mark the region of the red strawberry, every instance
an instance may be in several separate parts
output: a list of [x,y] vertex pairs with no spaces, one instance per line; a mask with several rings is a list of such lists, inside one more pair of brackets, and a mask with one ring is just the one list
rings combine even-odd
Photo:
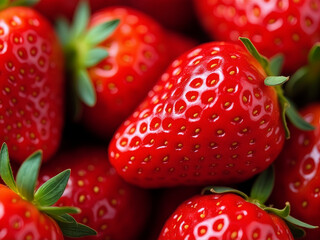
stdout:
[[318,41],[320,41],[320,6],[318,0],[301,0],[297,1],[293,0],[284,1],[280,0],[270,1],[251,0],[253,1],[241,0],[242,1],[233,0],[229,1],[221,0],[212,1],[208,0],[193,0],[198,10],[198,15],[203,25],[210,35],[216,39],[225,41],[230,40],[236,42],[239,36],[244,36],[250,38],[254,44],[264,56],[271,57],[278,53],[284,54],[285,58],[285,63],[284,68],[285,72],[292,73],[307,62],[307,55],[310,48]]
[[[75,84],[74,86],[80,99],[86,104],[83,108],[82,120],[87,127],[100,136],[105,138],[114,132],[119,125],[129,116],[151,88],[164,69],[168,64],[169,58],[166,43],[166,35],[162,28],[153,20],[140,12],[127,8],[114,7],[104,9],[98,12],[91,17],[88,29],[83,28],[77,34],[73,34],[74,31],[70,30],[71,36],[65,40],[65,48],[70,66],[69,69],[73,73]],[[79,20],[88,15],[81,17],[83,12],[88,11],[84,5],[80,5],[73,30],[77,28]],[[65,31],[61,35],[65,36]],[[87,45],[87,49],[82,47]]]
[[292,229],[300,230],[300,226],[315,228],[313,227],[289,216],[290,206],[286,205],[284,209],[280,210],[265,206],[264,203],[272,191],[273,183],[273,179],[269,170],[259,176],[251,191],[251,197],[237,190],[223,187],[215,187],[209,188],[211,195],[197,195],[181,204],[166,222],[158,239],[160,240],[173,239],[204,240],[218,239],[239,240],[245,240],[249,239],[260,240],[273,239],[290,240],[294,239],[288,226],[290,225]]
[[64,239],[61,231],[57,223],[51,218],[47,215],[42,213],[31,203],[27,201],[22,198],[16,193],[0,183],[0,200],[1,212],[5,212],[5,215],[1,215],[0,219],[1,231],[0,240],[11,239],[40,239],[55,240],[59,239],[62,240]]
[[267,75],[256,59],[252,57],[248,51],[235,44],[220,42],[213,42],[198,46],[176,59],[164,74],[145,100],[132,115],[118,130],[109,146],[110,161],[125,180],[143,187],[156,187],[186,185],[202,185],[212,183],[233,183],[243,181],[267,168],[278,155],[282,148],[285,137],[280,115],[280,111],[277,93],[274,88],[263,84]]
[[244,239],[255,239],[260,240],[271,239],[292,240],[294,239],[284,221],[275,215],[267,213],[254,204],[248,202],[239,196],[234,194],[212,194],[214,195],[196,196],[183,203],[173,214],[165,224],[159,239],[188,239],[192,240],[223,239]]
[[24,7],[10,7],[1,11],[0,18],[0,74],[0,143],[7,142],[13,159],[20,163],[29,155],[37,149],[43,149],[44,161],[48,160],[56,151],[59,146],[63,124],[64,81],[63,72],[63,56],[61,47],[53,29],[46,19],[45,19],[32,9]]
[[[272,198],[275,203],[279,205],[284,203],[285,201],[289,201],[293,208],[291,215],[295,216],[304,221],[310,222],[315,225],[320,225],[320,220],[318,216],[320,209],[319,193],[320,177],[320,168],[319,164],[320,152],[320,104],[316,103],[305,107],[301,112],[302,116],[309,122],[315,126],[315,130],[311,132],[305,132],[297,129],[291,126],[291,139],[285,144],[284,148],[279,157],[275,162],[276,176],[276,184]],[[320,229],[311,231],[307,229],[307,234],[305,239],[320,239]]]
[[40,174],[40,183],[46,180],[54,175],[62,169],[71,168],[72,172],[66,190],[56,205],[61,206],[76,206],[81,209],[81,213],[74,216],[76,220],[85,224],[97,230],[97,236],[91,237],[87,237],[86,240],[93,239],[111,239],[115,240],[136,239],[143,228],[146,221],[149,210],[149,199],[146,191],[134,187],[123,181],[117,174],[114,168],[111,167],[107,160],[107,152],[102,148],[90,148],[86,147],[79,149],[62,153],[53,161],[44,166]]
[[7,186],[0,184],[0,240],[18,240],[22,239],[29,240],[64,240],[63,235],[73,237],[80,237],[94,235],[95,231],[82,224],[77,223],[68,213],[78,213],[79,209],[72,207],[52,207],[62,194],[66,186],[70,174],[70,170],[65,170],[47,181],[35,192],[34,192],[42,155],[40,150],[29,156],[21,166],[17,174],[17,181],[15,182],[9,162],[8,149],[6,144],[3,143],[0,154],[0,173],[1,177]]

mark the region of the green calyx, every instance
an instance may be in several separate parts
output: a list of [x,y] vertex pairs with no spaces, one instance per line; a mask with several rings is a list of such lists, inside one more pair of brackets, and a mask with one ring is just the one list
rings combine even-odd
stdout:
[[318,226],[314,226],[301,221],[295,218],[290,215],[290,205],[287,201],[283,209],[279,209],[264,205],[265,203],[271,195],[274,185],[274,169],[271,165],[267,170],[263,171],[257,178],[254,183],[251,189],[250,196],[236,189],[228,187],[222,187],[218,186],[208,187],[203,189],[202,194],[212,193],[215,194],[223,194],[230,193],[235,194],[240,196],[248,202],[254,204],[263,210],[276,215],[284,220],[292,233],[296,237],[302,237],[306,234],[303,228],[307,228],[312,229],[318,228]]
[[96,231],[87,226],[79,223],[72,217],[68,214],[75,214],[80,213],[80,209],[73,207],[61,207],[51,206],[54,204],[60,199],[65,189],[70,176],[70,169],[63,171],[43,184],[35,192],[42,156],[42,151],[37,151],[28,157],[23,163],[17,173],[16,182],[14,179],[10,163],[7,145],[4,143],[1,148],[0,155],[0,175],[6,185],[23,199],[30,202],[36,206],[38,210],[46,214],[55,220],[60,227],[64,236],[73,237],[80,237],[96,235]]
[[90,16],[90,11],[88,3],[84,1],[81,1],[77,9],[73,21],[73,23],[70,27],[66,20],[60,19],[57,23],[57,31],[63,46],[67,61],[67,67],[73,79],[73,90],[76,98],[88,106],[94,106],[96,103],[96,93],[92,82],[88,74],[87,69],[97,64],[107,57],[108,55],[106,48],[100,47],[98,45],[109,37],[114,32],[120,21],[117,19],[104,22],[94,27],[88,29],[88,25]]
[[2,10],[10,7],[19,6],[32,6],[38,3],[41,0],[0,0],[0,10]]
[[246,38],[241,37],[239,38],[246,48],[251,54],[261,65],[265,71],[267,76],[264,82],[268,86],[274,87],[277,93],[280,106],[281,110],[281,117],[287,139],[290,138],[290,131],[289,131],[286,119],[288,118],[294,126],[302,130],[309,131],[314,130],[314,127],[303,119],[299,114],[293,103],[289,99],[285,97],[282,85],[288,81],[290,77],[282,76],[277,76],[280,74],[283,63],[283,55],[278,55],[271,59],[270,61],[265,57],[260,54],[250,40]]

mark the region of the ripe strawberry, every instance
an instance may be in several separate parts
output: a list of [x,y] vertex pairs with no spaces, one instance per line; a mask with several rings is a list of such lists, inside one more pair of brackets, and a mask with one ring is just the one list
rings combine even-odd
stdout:
[[96,232],[87,226],[77,223],[68,213],[78,213],[79,209],[72,207],[52,207],[62,194],[66,186],[70,174],[70,170],[65,170],[47,181],[35,192],[34,192],[42,155],[40,150],[29,156],[21,166],[17,175],[17,180],[15,183],[9,161],[7,144],[3,144],[0,153],[0,175],[7,186],[0,184],[0,240],[18,240],[22,239],[43,240],[64,240],[63,235],[73,237],[80,237],[94,235]]
[[320,6],[318,0],[304,0],[298,1],[292,0],[284,1],[280,0],[272,1],[266,1],[254,0],[250,1],[242,0],[241,1],[233,0],[229,1],[221,0],[212,1],[208,0],[193,0],[198,10],[198,15],[204,27],[207,31],[214,39],[226,41],[229,40],[236,42],[239,36],[249,37],[260,52],[270,58],[278,53],[284,54],[285,60],[284,71],[292,74],[297,69],[307,63],[307,55],[310,48],[318,41],[320,41]]
[[62,49],[53,29],[46,19],[45,19],[32,9],[24,7],[8,7],[0,12],[0,18],[1,22],[0,27],[0,90],[0,143],[7,142],[13,159],[20,163],[28,156],[37,149],[43,149],[43,161],[48,160],[56,151],[59,146],[63,124],[64,114],[63,106],[64,96],[63,57]]
[[259,176],[252,189],[250,197],[239,191],[231,188],[217,187],[208,188],[212,194],[208,195],[197,195],[186,201],[177,208],[166,222],[158,239],[160,240],[173,239],[204,240],[214,239],[243,240],[251,239],[260,240],[273,239],[290,240],[294,239],[288,226],[296,230],[300,230],[300,226],[314,228],[314,226],[309,225],[293,218],[289,215],[290,205],[286,205],[284,209],[280,210],[265,206],[264,203],[272,191],[273,183],[272,177],[269,170]]
[[[278,97],[282,106],[287,105],[281,91],[280,86],[272,87],[264,85],[275,80],[267,76],[264,70],[256,59],[246,50],[235,44],[220,42],[213,42],[198,46],[176,59],[164,74],[145,100],[117,131],[109,146],[110,161],[124,179],[134,184],[144,187],[158,187],[184,185],[202,185],[212,183],[234,183],[246,180],[269,166],[278,155],[283,146],[285,135],[280,112]],[[266,61],[255,50],[253,54],[266,66],[266,71],[271,72]],[[249,50],[255,48],[249,44]],[[242,39],[247,44],[247,40]]]
[[[279,205],[284,203],[284,201],[289,201],[293,208],[292,211],[292,215],[304,221],[310,222],[315,225],[320,225],[320,221],[318,214],[320,210],[319,191],[320,177],[319,179],[320,169],[319,163],[320,153],[320,106],[319,103],[316,104],[309,105],[303,109],[301,113],[307,121],[315,126],[315,130],[311,132],[304,132],[291,126],[291,139],[285,144],[284,148],[279,157],[275,162],[276,178],[276,185],[272,197],[273,202]],[[320,230],[318,229],[313,231],[307,230],[306,239],[320,239]]]
[[122,180],[118,175],[113,167],[111,167],[107,160],[107,152],[102,148],[97,147],[93,148],[86,147],[62,153],[56,158],[43,167],[40,173],[40,183],[46,180],[54,175],[62,169],[71,168],[72,172],[65,192],[56,204],[58,206],[76,206],[81,209],[81,213],[73,217],[77,220],[97,230],[97,236],[91,237],[87,237],[86,240],[93,239],[111,239],[115,240],[132,239],[136,239],[143,228],[147,218],[149,210],[149,198],[147,192],[130,185]]
[[[166,43],[166,34],[160,26],[146,15],[128,8],[121,8],[117,7],[104,9],[98,12],[91,17],[88,29],[86,29],[86,24],[82,24],[82,29],[77,31],[79,23],[83,23],[83,19],[88,15],[88,10],[86,6],[80,5],[73,30],[68,31],[72,35],[63,40],[68,59],[70,72],[73,72],[74,80],[74,87],[80,99],[84,102],[83,109],[82,120],[85,125],[95,133],[105,138],[114,132],[124,119],[129,116],[144,97],[168,64],[169,58]],[[68,32],[63,31],[60,36],[67,36]],[[79,34],[73,34],[76,30]],[[60,27],[60,29],[65,29],[65,27]]]

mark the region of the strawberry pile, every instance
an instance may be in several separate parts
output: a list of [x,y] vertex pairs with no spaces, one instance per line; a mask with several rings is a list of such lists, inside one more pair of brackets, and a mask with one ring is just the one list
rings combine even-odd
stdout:
[[0,240],[60,240],[64,239],[109,240],[219,240],[313,240],[320,239],[320,163],[320,0],[276,0],[270,1],[248,0],[86,0],[5,0],[0,3]]

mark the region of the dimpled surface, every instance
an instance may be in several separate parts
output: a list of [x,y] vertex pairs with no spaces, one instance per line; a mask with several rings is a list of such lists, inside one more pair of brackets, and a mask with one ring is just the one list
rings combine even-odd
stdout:
[[[301,115],[309,122],[317,128],[313,131],[303,131],[295,129],[291,125],[291,137],[286,143],[282,152],[279,157],[275,162],[276,176],[276,183],[271,202],[283,207],[286,201],[289,201],[291,205],[291,215],[301,220],[311,224],[319,226],[320,222],[319,216],[320,206],[320,165],[319,161],[320,157],[320,104],[312,104],[302,110]],[[306,229],[307,233],[305,239],[320,239],[320,229]]]
[[149,209],[149,199],[146,191],[142,190],[130,185],[121,179],[114,169],[108,162],[107,153],[104,148],[92,148],[87,147],[62,153],[51,162],[44,166],[40,173],[40,184],[62,171],[71,167],[71,175],[68,184],[64,193],[57,203],[60,206],[74,206],[81,209],[81,213],[73,215],[76,220],[93,228],[98,232],[98,236],[88,237],[84,239],[89,240],[111,239],[113,240],[136,239],[141,231],[146,221]]
[[94,83],[97,95],[97,104],[93,107],[84,107],[83,116],[83,121],[87,127],[100,136],[105,137],[115,132],[116,128],[131,114],[147,94],[169,63],[169,56],[165,42],[165,34],[161,26],[145,15],[137,11],[128,8],[112,7],[98,12],[92,16],[91,22],[91,26],[95,26],[105,21],[109,21],[115,19],[121,19],[118,27],[110,37],[98,46],[106,49],[110,55],[97,65],[89,69],[90,78]]
[[0,240],[62,240],[64,239],[60,229],[54,220],[44,214],[40,213],[36,207],[30,203],[24,200],[17,194],[5,186],[0,184]]
[[198,9],[199,16],[206,30],[216,39],[225,41],[229,40],[237,42],[239,36],[245,37],[249,37],[260,52],[268,57],[271,57],[278,53],[283,53],[286,59],[284,69],[286,72],[293,73],[298,68],[307,63],[307,55],[313,44],[320,40],[320,4],[318,0],[241,0],[193,0]]
[[12,159],[21,162],[36,150],[43,149],[43,160],[46,161],[56,150],[60,142],[63,120],[63,109],[62,105],[64,97],[63,88],[63,60],[61,48],[53,30],[47,21],[37,13],[31,9],[19,7],[15,7],[1,11],[0,30],[0,142],[6,142]]
[[264,86],[265,73],[253,57],[243,48],[233,44],[212,42],[191,50],[173,62],[171,66],[153,89],[145,100],[118,130],[110,144],[109,148],[110,160],[120,174],[129,182],[145,187],[151,187],[221,183],[233,183],[242,181],[265,169],[274,160],[281,150],[284,140],[284,133],[280,119],[276,92],[272,87]]
[[292,240],[294,239],[289,229],[284,222],[277,216],[269,214],[252,203],[247,202],[238,195],[230,194],[221,195],[215,194],[211,195],[196,196],[188,200],[181,204],[166,222],[158,239],[160,240],[175,239],[202,240],[249,240]]

